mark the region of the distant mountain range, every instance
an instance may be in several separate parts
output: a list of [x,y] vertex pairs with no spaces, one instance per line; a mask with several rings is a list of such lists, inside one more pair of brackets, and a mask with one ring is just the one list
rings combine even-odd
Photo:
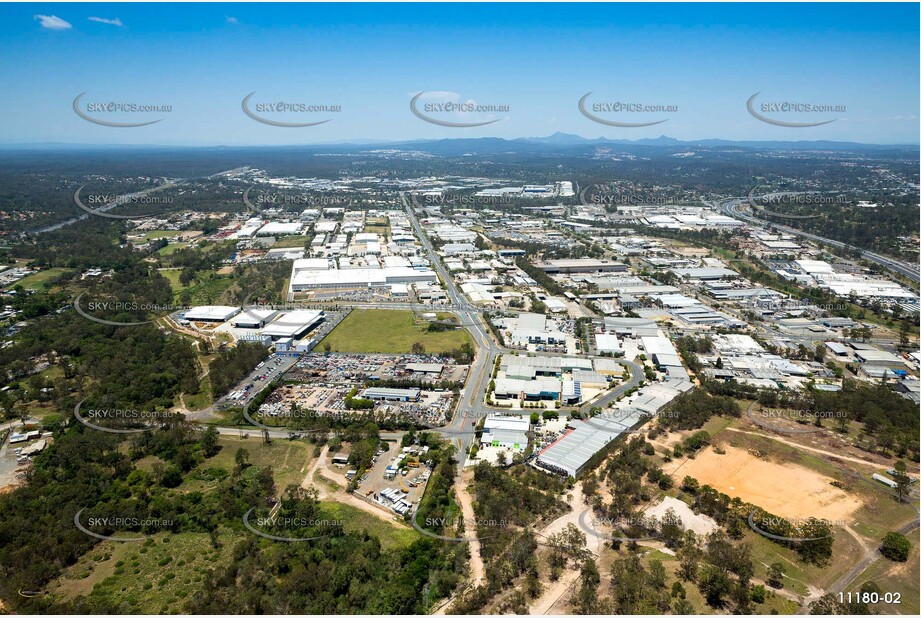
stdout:
[[736,148],[770,150],[825,151],[844,151],[879,150],[918,152],[919,145],[906,144],[900,145],[868,144],[822,140],[780,141],[732,140],[717,139],[681,140],[663,135],[656,138],[644,138],[633,140],[601,137],[587,138],[574,134],[558,132],[548,136],[509,139],[492,137],[474,138],[453,138],[397,141],[375,140],[351,140],[339,142],[276,146],[206,146],[87,144],[45,143],[0,145],[0,150],[52,150],[56,151],[126,149],[176,150],[199,149],[203,150],[302,149],[313,151],[365,151],[378,149],[417,150],[444,155],[465,154],[532,153],[566,151],[588,153],[599,147],[618,147],[624,151],[658,149],[717,149],[722,150]]
[[764,148],[827,149],[882,148],[916,148],[920,146],[911,144],[899,145],[865,144],[853,142],[841,142],[828,140],[766,141],[745,140],[739,141],[710,138],[698,140],[681,140],[663,135],[656,138],[644,138],[636,140],[614,139],[599,137],[594,139],[584,138],[578,135],[558,132],[546,137],[528,138],[521,138],[522,141],[567,145],[590,144],[598,145],[609,144],[644,145],[650,146],[729,147]]
[[[918,149],[919,145],[888,145],[822,140],[782,141],[778,140],[768,141],[745,140],[741,141],[719,139],[681,140],[663,135],[656,138],[643,138],[634,140],[599,137],[592,139],[573,134],[558,132],[545,137],[518,138],[511,140],[499,138],[461,139],[441,140],[457,143],[483,143],[487,140],[507,146],[524,143],[563,147],[596,146],[614,145],[619,146],[641,146],[667,148],[733,148],[817,150],[902,149]],[[431,143],[433,140],[406,143]]]

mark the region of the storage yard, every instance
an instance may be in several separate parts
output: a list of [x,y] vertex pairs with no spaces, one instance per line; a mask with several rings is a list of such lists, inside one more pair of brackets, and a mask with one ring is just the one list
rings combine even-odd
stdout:
[[358,382],[396,379],[408,379],[434,383],[440,381],[464,383],[469,366],[457,364],[453,358],[428,355],[411,355],[331,353],[329,354],[312,354],[302,357],[288,375],[291,379],[300,380],[319,378],[332,382]]
[[[269,417],[280,420],[301,418],[307,415],[347,421],[351,415],[367,414],[368,410],[348,410],[345,400],[349,393],[360,385],[355,385],[311,382],[310,384],[285,384],[276,389],[260,407],[256,414],[263,418]],[[419,423],[435,425],[444,424],[450,417],[455,398],[451,391],[438,392],[409,389],[415,393],[414,397],[403,400],[366,397],[364,392],[358,392],[359,397],[375,400],[373,411],[377,418],[395,420],[412,420]],[[295,405],[298,412],[293,412]]]
[[[420,462],[420,456],[427,452],[428,447],[409,446],[400,448],[391,447],[389,451],[380,451],[376,453],[373,466],[360,478],[355,479],[356,487],[355,494],[360,498],[370,501],[399,515],[411,514],[416,507],[425,491],[426,484],[431,475],[431,471],[425,464]],[[334,456],[332,466],[340,468],[348,480],[354,478],[355,471],[350,469],[348,464],[337,464]]]

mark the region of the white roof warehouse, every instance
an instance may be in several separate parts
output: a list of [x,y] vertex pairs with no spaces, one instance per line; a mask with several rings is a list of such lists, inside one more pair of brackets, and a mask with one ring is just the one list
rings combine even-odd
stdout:
[[371,387],[361,392],[360,397],[364,399],[392,401],[417,401],[420,396],[420,389],[407,388],[409,389]]
[[298,292],[315,289],[383,287],[402,283],[437,282],[436,273],[429,269],[417,269],[410,267],[401,267],[330,269],[322,270],[317,260],[295,260],[293,264],[290,288],[292,292]]
[[261,331],[263,335],[268,335],[274,339],[285,338],[296,338],[321,321],[325,315],[323,311],[300,310],[285,313],[280,317],[266,326]]
[[550,471],[574,477],[578,476],[588,465],[593,457],[618,437],[660,410],[681,393],[694,386],[687,378],[671,381],[667,384],[655,383],[643,387],[637,394],[636,401],[633,405],[600,414],[586,422],[580,421],[572,423],[574,429],[542,451],[537,457],[537,464]]

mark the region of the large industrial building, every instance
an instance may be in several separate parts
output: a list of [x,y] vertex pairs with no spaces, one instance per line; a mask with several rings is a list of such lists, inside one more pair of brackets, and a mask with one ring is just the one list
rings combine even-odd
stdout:
[[301,234],[305,224],[298,222],[287,223],[283,222],[269,222],[258,230],[256,234],[258,236],[269,236],[292,235]]
[[681,393],[694,387],[684,371],[667,383],[656,383],[645,386],[636,394],[631,403],[613,411],[603,413],[586,421],[575,421],[571,423],[572,430],[538,454],[537,465],[551,472],[576,477],[591,463],[593,458],[613,441],[633,428],[641,424],[657,413]]
[[271,309],[246,309],[235,318],[232,323],[234,328],[243,328],[256,329],[261,328],[277,317],[279,312]]
[[[594,418],[589,422],[577,421],[574,429],[552,444],[537,456],[537,464],[547,470],[575,478],[582,472],[593,457],[634,424],[627,419],[620,422],[599,416]],[[639,422],[641,418],[638,414],[635,422]]]
[[399,266],[379,268],[356,268],[340,269],[330,268],[327,260],[306,259],[293,261],[290,289],[293,293],[319,289],[336,289],[378,287],[425,282],[437,282],[437,276],[433,270]]
[[580,258],[576,259],[566,259],[548,260],[535,265],[549,274],[562,273],[581,273],[604,272],[625,272],[627,269],[627,265],[623,263],[589,258]]
[[242,309],[240,307],[226,306],[198,306],[188,310],[182,315],[185,320],[197,322],[223,322],[240,313]]
[[495,386],[494,395],[496,399],[502,400],[515,399],[522,399],[528,401],[559,400],[562,392],[562,383],[560,379],[548,378],[525,379],[515,378],[497,378],[494,380]]
[[291,338],[296,339],[315,326],[323,319],[325,315],[323,311],[303,310],[297,310],[284,313],[282,316],[270,323],[261,330],[262,334],[269,336],[273,340],[284,338]]
[[516,416],[508,416],[490,415],[485,420],[481,442],[485,445],[508,448],[516,450],[524,450],[529,442],[527,433],[530,427],[529,419]]
[[366,399],[385,401],[400,401],[404,402],[413,401],[418,401],[420,394],[420,389],[414,388],[390,388],[372,387],[366,389],[361,392],[360,397]]
[[515,317],[501,319],[503,327],[507,330],[510,344],[514,346],[525,347],[529,344],[554,345],[564,345],[566,341],[566,334],[560,331],[556,322],[548,319],[544,314],[523,313]]
[[504,355],[500,362],[500,370],[505,372],[506,377],[529,379],[536,377],[559,377],[565,372],[571,372],[577,370],[585,370],[589,371],[593,369],[591,360],[586,358],[557,356],[528,356]]

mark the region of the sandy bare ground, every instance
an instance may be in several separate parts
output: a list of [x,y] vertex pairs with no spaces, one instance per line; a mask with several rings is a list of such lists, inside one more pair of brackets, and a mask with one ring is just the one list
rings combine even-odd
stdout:
[[692,530],[697,534],[702,536],[710,533],[718,528],[717,522],[708,516],[694,513],[686,503],[678,499],[668,496],[666,496],[662,501],[652,506],[644,512],[644,516],[655,516],[660,522],[670,507],[676,514],[681,520],[684,530]]
[[647,441],[651,443],[660,450],[664,448],[673,449],[675,445],[681,442],[686,436],[683,432],[673,431],[669,433],[660,435],[655,439],[651,439],[647,438]]
[[[456,489],[456,493],[464,521],[469,522],[475,522],[476,518],[471,497],[468,490],[473,474],[473,470],[467,469],[461,472]],[[469,545],[471,577],[470,586],[477,586],[485,580],[485,567],[481,555],[479,542],[470,542]],[[468,524],[465,528],[465,536],[469,536],[475,532],[474,526]]]
[[[461,508],[462,516],[465,522],[476,520],[472,501],[468,488],[473,476],[473,469],[465,468],[461,472],[457,479],[455,490],[457,500]],[[469,561],[471,577],[469,581],[462,589],[469,590],[485,582],[485,568],[480,551],[480,543],[471,541],[468,545],[470,557]],[[432,615],[446,615],[452,607],[455,598],[460,595],[456,594],[442,603],[432,612]],[[468,537],[474,533],[474,526],[465,526],[465,536]]]
[[728,495],[759,506],[776,515],[791,518],[824,518],[834,521],[850,521],[853,515],[863,504],[859,499],[830,484],[833,479],[798,465],[765,461],[741,449],[724,445],[725,455],[717,454],[711,447],[705,450],[694,459],[686,462],[678,469],[674,479],[679,482],[686,474]]

